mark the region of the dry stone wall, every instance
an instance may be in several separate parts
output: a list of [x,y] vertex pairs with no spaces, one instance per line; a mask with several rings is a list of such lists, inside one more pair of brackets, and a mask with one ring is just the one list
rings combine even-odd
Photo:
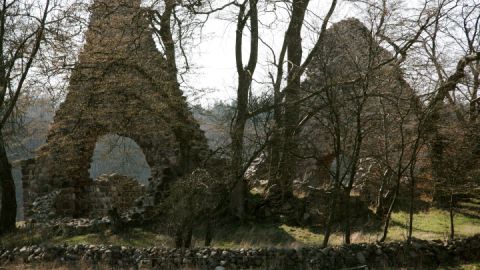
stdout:
[[34,198],[46,195],[56,190],[62,190],[62,195],[54,209],[56,215],[77,217],[88,216],[92,208],[89,200],[92,183],[88,172],[97,139],[105,134],[112,133],[133,139],[141,148],[152,171],[152,182],[148,193],[154,197],[159,197],[164,187],[178,175],[187,172],[200,163],[207,148],[205,137],[189,110],[176,79],[176,75],[168,71],[164,57],[157,49],[150,29],[149,11],[140,7],[140,0],[96,0],[91,7],[91,15],[89,27],[86,33],[86,43],[71,75],[68,95],[56,113],[47,138],[47,143],[38,150],[35,160],[27,162],[24,171],[26,209],[30,208]]
[[446,266],[463,262],[472,262],[480,260],[480,234],[472,237],[451,242],[414,240],[410,245],[404,242],[397,242],[378,244],[359,244],[327,248],[309,247],[295,249],[263,248],[258,248],[234,250],[211,248],[197,248],[184,250],[153,247],[149,248],[137,248],[121,246],[104,246],[86,245],[64,246],[28,246],[13,248],[0,248],[0,262],[4,265],[25,262],[33,265],[45,262],[63,262],[71,265],[80,261],[94,266],[103,265],[110,266],[114,269],[175,269],[235,270],[239,269],[278,270],[348,269],[403,269],[407,267],[414,269],[436,269],[440,266]]

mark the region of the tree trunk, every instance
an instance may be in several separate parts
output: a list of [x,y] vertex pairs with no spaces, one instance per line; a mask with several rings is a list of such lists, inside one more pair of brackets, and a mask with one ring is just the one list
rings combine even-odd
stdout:
[[235,185],[232,191],[231,202],[231,206],[235,216],[243,221],[245,218],[245,214],[247,189],[247,185],[243,176],[244,173],[243,168],[243,157],[244,131],[247,119],[248,91],[249,83],[245,83],[245,79],[242,75],[239,79],[239,87],[238,91],[236,115],[231,135],[232,143],[232,170],[231,172]]
[[[246,8],[245,4],[241,4],[237,20],[237,24],[235,44],[235,55],[238,78],[237,99],[237,107],[233,125],[231,130],[232,152],[231,174],[234,185],[231,195],[230,206],[233,213],[236,216],[243,222],[246,215],[246,207],[247,185],[244,178],[244,168],[243,151],[245,126],[248,119],[248,107],[249,91],[252,81],[258,58],[258,21],[257,0],[250,0],[248,3],[250,8],[248,14],[245,14]],[[242,49],[243,33],[248,18],[250,21],[250,54],[247,66],[244,67],[243,62]]]
[[378,218],[383,218],[385,214],[385,205],[390,191],[387,187],[391,179],[391,174],[389,170],[388,170],[383,174],[382,181],[382,182],[378,192],[377,202],[375,214]]
[[345,203],[344,201],[345,207],[345,225],[344,240],[345,244],[350,244],[351,242],[351,232],[350,213],[350,190],[346,191],[345,192]]
[[0,130],[0,178],[1,198],[0,221],[0,233],[2,234],[7,232],[14,231],[16,227],[16,214],[17,210],[16,197],[16,193],[14,181],[11,170],[11,166],[8,160],[4,142],[3,135]]
[[[428,130],[434,135],[431,137],[430,148],[430,158],[432,166],[432,172],[434,179],[433,202],[438,203],[443,206],[448,205],[448,196],[442,189],[442,183],[448,178],[445,172],[444,163],[444,153],[446,145],[445,144],[445,138],[439,134],[438,128],[436,125],[433,130]],[[437,124],[439,120],[435,120]]]
[[356,136],[355,145],[352,157],[349,162],[350,169],[348,186],[345,190],[345,230],[344,239],[346,244],[350,244],[351,240],[350,208],[350,194],[355,180],[355,176],[357,172],[358,163],[360,152],[361,147],[363,140],[362,128],[361,121],[361,113],[363,109],[363,104],[365,100],[365,98],[359,107],[356,117]]
[[410,198],[409,217],[409,223],[407,241],[409,242],[411,241],[413,232],[413,222],[414,210],[415,190],[415,178],[412,171],[410,174],[411,183],[410,184]]
[[125,230],[126,229],[126,225],[122,219],[119,213],[118,214],[118,209],[115,207],[114,207],[108,211],[108,215],[111,221],[111,230],[113,234],[117,234]]
[[[274,106],[273,117],[275,125],[273,128],[272,135],[269,144],[270,151],[269,152],[269,186],[275,185],[279,184],[278,178],[279,172],[280,152],[282,147],[281,138],[283,127],[281,110],[279,106],[281,99],[279,91],[275,90],[274,95]],[[279,188],[277,187],[274,189],[279,190]]]
[[454,196],[453,191],[451,191],[450,196],[450,207],[449,211],[450,217],[450,240],[454,240],[455,235],[454,220]]
[[287,34],[286,41],[288,45],[287,51],[288,55],[288,81],[285,90],[285,102],[286,102],[284,115],[283,146],[283,152],[280,167],[280,171],[281,201],[282,203],[293,197],[292,183],[296,170],[296,159],[295,154],[297,147],[297,125],[299,120],[300,110],[300,106],[297,101],[300,96],[300,76],[297,76],[301,64],[302,56],[301,31],[305,15],[309,0],[294,0],[292,4],[292,11],[291,20]]
[[213,225],[211,219],[211,217],[208,217],[208,219],[206,223],[205,232],[204,246],[207,247],[209,247],[211,244],[213,237]]
[[476,62],[478,63],[474,66],[470,68],[473,74],[473,83],[471,100],[475,100],[475,102],[471,102],[470,105],[469,117],[470,121],[471,124],[475,123],[478,117],[479,111],[477,99],[478,97],[478,92],[480,88],[480,62]]
[[187,228],[183,244],[183,247],[188,249],[189,248],[191,247],[192,241],[193,230],[193,226],[190,224]]
[[183,242],[183,238],[185,230],[184,224],[182,224],[182,225],[176,228],[175,235],[175,247],[178,248],[182,248]]
[[387,213],[384,226],[382,238],[378,241],[380,242],[384,242],[386,240],[388,233],[389,225],[393,211],[394,207],[395,207],[399,191],[400,187],[400,176],[397,177],[397,182],[392,200]]
[[325,227],[324,237],[322,246],[325,247],[328,245],[330,234],[331,236],[331,227],[332,227],[335,216],[336,205],[337,203],[338,197],[337,199],[340,186],[338,182],[336,182],[333,189],[331,196],[329,216],[328,215],[327,221]]

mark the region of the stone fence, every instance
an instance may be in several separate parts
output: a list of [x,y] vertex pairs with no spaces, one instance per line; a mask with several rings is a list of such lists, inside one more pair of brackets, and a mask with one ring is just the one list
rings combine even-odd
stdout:
[[154,247],[150,248],[140,248],[113,246],[80,245],[68,246],[28,246],[11,249],[0,248],[0,264],[5,265],[19,263],[38,264],[50,262],[73,263],[85,263],[92,266],[99,265],[106,265],[115,269],[209,269],[213,270],[230,269],[253,269],[272,270],[293,269],[298,270],[321,269],[376,269],[410,267],[417,269],[435,269],[440,265],[450,265],[462,262],[480,261],[480,235],[467,238],[448,242],[415,240],[410,244],[402,242],[359,244],[323,248],[315,247],[306,247],[295,249],[258,248],[234,250],[211,248],[197,248],[185,250]]

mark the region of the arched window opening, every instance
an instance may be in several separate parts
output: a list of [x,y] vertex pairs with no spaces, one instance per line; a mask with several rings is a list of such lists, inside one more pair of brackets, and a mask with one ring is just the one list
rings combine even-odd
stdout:
[[96,144],[89,171],[91,179],[95,179],[102,174],[111,174],[115,173],[137,179],[141,184],[147,184],[151,174],[151,169],[147,162],[144,154],[142,150],[134,140],[114,134],[108,134],[99,138]]

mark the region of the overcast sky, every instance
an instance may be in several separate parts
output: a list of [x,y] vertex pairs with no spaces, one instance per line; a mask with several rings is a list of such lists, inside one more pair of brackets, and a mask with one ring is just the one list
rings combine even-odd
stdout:
[[[235,99],[237,78],[234,47],[236,26],[233,19],[238,11],[237,6],[217,13],[211,16],[197,36],[202,37],[192,42],[196,45],[189,47],[188,58],[191,69],[183,78],[185,79],[182,88],[191,103],[200,103],[204,105],[211,105],[217,101],[231,101]],[[259,17],[261,26],[259,31],[261,39],[270,45],[278,56],[284,38],[284,34],[288,24],[288,15],[279,8],[274,12],[267,13],[261,12]],[[318,37],[318,31],[325,15],[331,4],[331,0],[310,0],[309,9],[307,13],[305,25],[302,32],[303,58],[308,54],[314,42]],[[254,76],[255,81],[252,87],[252,91],[255,96],[267,90],[269,85],[261,82],[267,82],[269,72],[275,74],[274,65],[270,64],[272,55],[268,48],[260,42],[258,63]],[[364,22],[367,15],[348,0],[338,0],[337,6],[328,25],[350,17],[355,17]],[[399,0],[394,3],[404,2],[405,7],[411,7],[422,0]],[[249,36],[244,36],[244,58],[248,57]],[[154,0],[142,0],[145,6],[149,6]],[[408,8],[402,8],[401,13],[408,13]],[[177,60],[182,67],[182,60],[180,56]],[[264,27],[265,23],[272,26],[268,28]],[[218,1],[231,1],[229,0],[214,0]],[[279,16],[274,18],[273,14]],[[223,5],[219,2],[218,6]]]
[[[227,17],[224,12],[210,18],[203,30],[203,40],[192,51],[190,60],[194,67],[191,75],[187,77],[187,84],[199,89],[208,89],[207,94],[197,94],[193,96],[190,94],[190,101],[196,102],[200,101],[203,104],[211,104],[217,101],[229,101],[234,99],[235,95],[236,79],[237,81],[236,72],[234,51],[235,39],[235,23],[220,18]],[[272,30],[260,29],[260,36],[267,42],[273,45],[278,55],[283,38],[286,24],[280,24],[276,30]],[[258,80],[265,80],[268,70],[268,60],[271,59],[271,54],[265,46],[260,43],[259,48],[259,61],[254,78]],[[348,17],[355,17],[354,7],[350,4],[340,0],[331,22],[335,22]],[[323,18],[331,4],[331,0],[312,0],[310,4],[310,11],[319,15]],[[308,53],[307,49],[311,47],[313,39],[316,39],[316,34],[304,29],[304,34],[303,41],[305,45],[304,56]],[[265,88],[258,84],[254,84],[254,89],[257,93]],[[261,20],[271,21],[272,17],[261,16]],[[248,46],[249,41],[247,36],[243,44]],[[321,21],[315,18],[316,24],[320,25]],[[315,23],[313,18],[310,18],[310,22]],[[245,51],[244,55],[248,55],[248,51]]]

